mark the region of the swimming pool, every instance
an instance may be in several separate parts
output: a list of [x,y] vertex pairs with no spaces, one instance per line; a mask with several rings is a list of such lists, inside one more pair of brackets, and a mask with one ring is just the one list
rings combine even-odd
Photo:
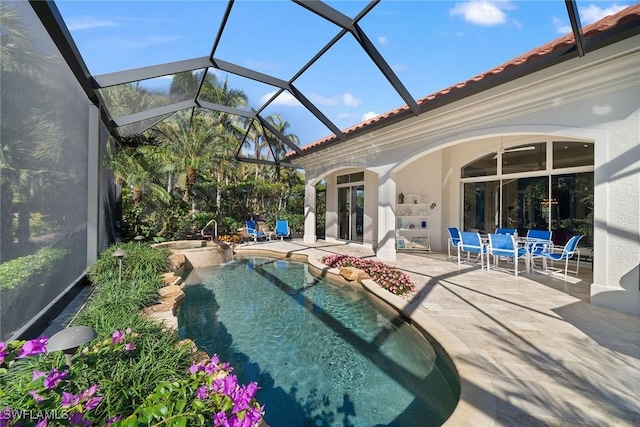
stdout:
[[443,358],[421,334],[372,300],[366,292],[355,286],[334,284],[314,278],[307,270],[307,264],[262,258],[236,259],[222,266],[194,269],[187,278],[186,299],[178,314],[180,338],[190,338],[210,354],[216,353],[235,368],[234,372],[241,382],[257,381],[262,388],[257,395],[258,401],[265,406],[265,421],[272,427],[319,426],[439,426],[449,417],[458,402],[459,388],[456,377]]

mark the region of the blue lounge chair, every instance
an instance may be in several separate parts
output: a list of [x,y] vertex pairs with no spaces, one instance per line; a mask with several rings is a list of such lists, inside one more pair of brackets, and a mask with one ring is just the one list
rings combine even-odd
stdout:
[[578,274],[580,259],[580,252],[577,248],[577,244],[584,235],[575,235],[570,239],[562,249],[552,247],[537,254],[532,254],[532,257],[541,257],[543,260],[544,269],[547,270],[547,260],[556,261],[565,260],[564,275],[564,280],[566,280],[568,269],[568,261],[575,255],[577,255],[576,269],[569,272]]
[[470,259],[470,253],[477,253],[480,259],[481,263],[481,268],[484,269],[484,255],[487,251],[487,247],[482,241],[480,234],[476,232],[460,232],[460,243],[457,247],[458,251],[458,265],[462,264],[461,263],[461,252],[463,251],[467,252],[467,261],[471,260]]
[[454,227],[449,227],[448,230],[449,234],[448,243],[448,258],[450,261],[451,257],[451,248],[457,248],[460,242],[460,234],[458,228]]
[[288,238],[290,235],[290,228],[288,224],[288,220],[277,220],[276,224],[275,235],[276,237],[280,237],[281,241],[286,237]]
[[514,235],[510,234],[489,234],[489,243],[487,265],[488,272],[490,268],[490,255],[493,255],[495,265],[497,266],[500,257],[512,258],[514,262],[514,271],[516,276],[518,276],[518,260],[522,258],[525,262],[526,270],[529,271],[529,256],[526,248],[517,246]]
[[262,239],[262,240],[266,239],[267,235],[262,231],[259,230],[254,220],[247,220],[245,223],[247,232],[250,237],[254,239],[254,243],[257,243],[258,239]]

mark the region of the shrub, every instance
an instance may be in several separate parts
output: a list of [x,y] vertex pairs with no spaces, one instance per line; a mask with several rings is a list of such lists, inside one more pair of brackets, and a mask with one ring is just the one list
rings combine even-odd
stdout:
[[358,268],[366,272],[378,285],[396,295],[400,296],[412,293],[416,291],[415,285],[407,274],[393,267],[378,261],[366,260],[357,257],[345,255],[330,255],[322,257],[321,261],[325,264],[332,268],[348,267],[347,266]]

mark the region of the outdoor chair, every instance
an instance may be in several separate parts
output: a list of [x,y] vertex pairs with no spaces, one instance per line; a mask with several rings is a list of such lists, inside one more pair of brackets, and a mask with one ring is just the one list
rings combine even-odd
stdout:
[[457,247],[458,251],[458,265],[462,264],[461,263],[461,252],[463,251],[467,252],[467,261],[470,261],[470,253],[477,253],[480,259],[481,263],[481,268],[484,269],[484,255],[487,250],[487,246],[483,242],[479,233],[475,232],[460,232],[460,242]]
[[514,235],[508,234],[489,234],[489,244],[487,258],[487,271],[490,271],[490,260],[492,254],[494,261],[494,265],[498,267],[500,257],[505,257],[509,259],[513,259],[515,276],[518,276],[518,259],[524,259],[525,261],[526,270],[529,271],[529,258],[527,250],[525,247],[518,247]]
[[517,229],[513,228],[497,228],[495,232],[495,234],[508,235],[513,235],[517,237]]
[[531,260],[542,252],[551,250],[553,247],[552,236],[552,232],[547,230],[529,229],[527,233],[526,240],[527,249],[530,255]]
[[569,240],[563,248],[555,247],[551,247],[534,255],[532,253],[532,257],[539,257],[543,259],[543,265],[545,270],[547,270],[547,260],[553,261],[551,262],[565,260],[564,275],[564,281],[567,277],[568,267],[568,262],[573,256],[577,254],[576,269],[570,272],[577,275],[579,270],[580,256],[580,252],[577,248],[577,244],[584,235],[575,235]]
[[454,227],[449,227],[448,230],[449,234],[448,243],[448,258],[450,261],[451,257],[451,247],[456,248],[457,248],[460,242],[460,234],[458,228]]
[[249,236],[254,239],[254,243],[257,243],[258,239],[265,240],[266,240],[267,236],[266,232],[260,231],[255,222],[256,221],[250,220],[245,221],[246,227],[246,231]]
[[275,237],[280,237],[281,241],[283,241],[285,237],[290,237],[290,228],[288,224],[288,220],[277,220],[276,224],[275,233]]

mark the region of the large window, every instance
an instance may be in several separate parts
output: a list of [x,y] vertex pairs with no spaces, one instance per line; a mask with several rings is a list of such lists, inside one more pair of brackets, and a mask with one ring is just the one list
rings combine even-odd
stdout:
[[574,234],[584,234],[581,244],[591,246],[593,227],[593,144],[573,141],[547,141],[507,148],[484,156],[463,167],[461,173],[463,184],[463,228],[468,231],[492,232],[499,227],[517,228],[520,235],[524,235],[530,229],[551,230],[554,242],[562,246]]

